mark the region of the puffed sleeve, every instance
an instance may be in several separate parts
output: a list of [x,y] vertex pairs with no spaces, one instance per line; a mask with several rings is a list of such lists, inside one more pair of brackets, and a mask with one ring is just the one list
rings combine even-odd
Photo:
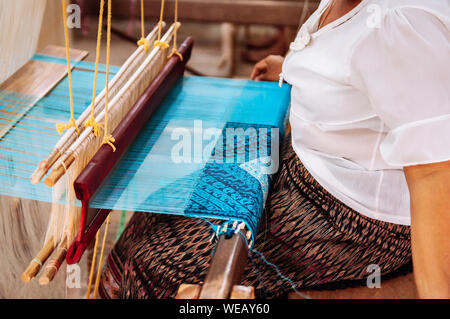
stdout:
[[367,94],[371,105],[376,113],[385,124],[385,129],[388,133],[380,142],[380,153],[386,162],[394,166],[406,166],[446,161],[450,159],[450,30],[448,3],[445,13],[418,7],[401,7],[385,9],[379,27],[368,30],[366,34],[355,47],[351,59],[351,77],[354,84]]

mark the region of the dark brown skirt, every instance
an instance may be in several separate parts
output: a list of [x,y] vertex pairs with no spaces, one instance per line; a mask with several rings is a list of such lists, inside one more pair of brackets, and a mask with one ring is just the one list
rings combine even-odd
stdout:
[[[382,275],[390,273],[411,261],[410,227],[370,219],[353,210],[329,194],[307,171],[292,148],[290,138],[288,136],[282,150],[280,170],[275,176],[262,218],[254,249],[264,255],[266,261],[256,252],[250,253],[242,284],[255,287],[256,296],[260,298],[282,298],[293,290],[290,282],[280,276],[275,267],[299,289],[346,281],[364,281],[370,273],[368,267],[374,264],[380,267]],[[103,298],[174,298],[181,283],[199,284],[204,280],[214,247],[210,242],[212,232],[210,226],[204,221],[186,217],[140,213],[136,212],[108,258],[108,263],[103,275],[100,292]]]

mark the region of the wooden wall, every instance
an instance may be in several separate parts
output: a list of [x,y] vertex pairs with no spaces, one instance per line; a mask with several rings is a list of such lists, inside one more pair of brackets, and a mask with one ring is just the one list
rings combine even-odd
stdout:
[[[42,23],[40,35],[38,44],[37,51],[41,51],[43,49],[48,45],[52,45],[63,46],[65,45],[63,22],[62,14],[61,1],[59,0],[47,0],[47,4]],[[70,29],[69,30],[69,34],[71,34]],[[68,4],[71,1],[67,1]]]

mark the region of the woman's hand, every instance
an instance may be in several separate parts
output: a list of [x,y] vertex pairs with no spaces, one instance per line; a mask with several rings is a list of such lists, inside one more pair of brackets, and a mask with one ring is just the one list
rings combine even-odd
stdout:
[[260,61],[255,65],[251,75],[251,80],[260,81],[275,81],[275,82],[279,80],[279,75],[282,71],[282,65],[285,57],[279,56],[271,55],[266,58]]
[[411,203],[411,236],[414,273],[420,298],[450,298],[450,161],[441,163],[404,167],[405,176],[409,187]]

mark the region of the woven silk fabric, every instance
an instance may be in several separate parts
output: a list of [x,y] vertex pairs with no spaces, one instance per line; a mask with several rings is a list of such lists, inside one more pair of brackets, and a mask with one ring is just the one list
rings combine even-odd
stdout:
[[[287,84],[281,88],[275,83],[196,77],[184,77],[173,89],[101,188],[91,202],[90,207],[173,214],[205,218],[214,218],[230,221],[243,221],[255,234],[269,188],[271,171],[266,169],[268,165],[276,166],[278,159],[278,149],[280,137],[284,135],[284,127],[290,99],[290,88]],[[184,151],[178,152],[177,146],[181,144],[185,146]],[[211,132],[221,135],[213,139]],[[226,136],[229,130],[236,135]]]
[[[90,206],[96,208],[183,215],[187,216],[245,222],[252,233],[256,232],[270,183],[271,170],[277,165],[279,140],[284,134],[284,127],[290,100],[290,88],[287,84],[280,88],[276,83],[197,77],[184,77],[174,87],[91,201]],[[44,159],[59,138],[54,128],[57,121],[64,122],[69,118],[69,103],[67,83],[65,78],[50,94],[29,110],[0,142],[0,194],[51,202],[51,190],[42,184],[30,185],[29,178],[40,160]],[[73,72],[75,118],[90,104],[93,79],[92,65],[84,63]],[[13,104],[17,107],[19,97],[12,98],[12,92],[2,92],[0,106],[3,111]],[[104,83],[104,74],[99,73],[99,83]],[[36,59],[49,59],[44,56],[35,56]],[[57,59],[51,58],[53,63],[58,63]],[[228,136],[229,131],[237,134]]]

